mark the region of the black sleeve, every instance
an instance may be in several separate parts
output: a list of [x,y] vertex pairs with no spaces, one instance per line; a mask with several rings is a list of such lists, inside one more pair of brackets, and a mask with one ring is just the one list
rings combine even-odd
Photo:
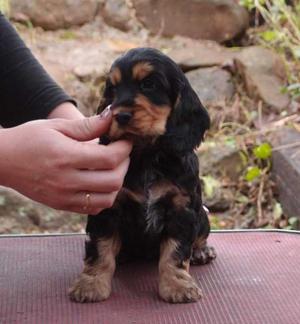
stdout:
[[5,17],[0,13],[0,124],[4,127],[12,127],[30,120],[46,118],[51,111],[58,105],[64,102],[69,101],[75,103],[51,78],[35,58]]

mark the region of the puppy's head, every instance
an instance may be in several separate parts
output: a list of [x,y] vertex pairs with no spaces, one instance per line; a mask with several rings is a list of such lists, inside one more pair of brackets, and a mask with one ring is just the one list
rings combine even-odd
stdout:
[[106,106],[111,105],[113,119],[108,135],[109,139],[113,141],[122,138],[129,138],[135,142],[154,143],[158,142],[167,148],[179,151],[191,150],[200,144],[205,131],[209,128],[209,118],[207,113],[182,71],[171,59],[157,50],[150,48],[137,48],[129,51],[114,62],[107,79],[103,96],[99,108],[100,113]]

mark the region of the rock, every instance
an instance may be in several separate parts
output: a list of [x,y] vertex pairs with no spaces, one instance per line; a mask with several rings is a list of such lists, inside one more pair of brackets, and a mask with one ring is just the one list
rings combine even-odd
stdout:
[[234,92],[234,85],[232,81],[230,73],[218,67],[214,67],[210,68],[204,68],[191,71],[185,74],[187,77],[193,88],[204,105],[210,105],[219,103],[228,100],[233,96]]
[[[60,54],[53,55],[54,48],[41,52],[35,48],[34,51],[39,61],[50,75],[70,96],[76,100],[79,109],[85,116],[90,116],[95,114],[100,100],[100,89],[99,84],[106,74],[109,67],[109,62],[102,64],[101,55],[97,55],[97,50],[86,51],[83,55],[84,49],[77,48],[74,45],[72,53],[67,51],[63,53],[58,48],[54,49]],[[57,58],[57,62],[53,62],[53,58]],[[64,62],[60,60],[64,58]]]
[[273,151],[273,170],[272,170],[274,177],[279,189],[279,200],[286,216],[291,217],[298,217],[300,220],[300,202],[299,198],[300,186],[300,132],[289,129],[285,129],[277,134],[277,144],[275,147],[281,146],[282,149]]
[[233,0],[163,0],[159,1],[155,0],[133,0],[132,2],[136,12],[136,17],[154,34],[160,34],[168,36],[179,35],[187,36],[192,38],[201,39],[208,39],[215,40],[219,42],[223,42],[231,39],[245,31],[249,22],[249,17],[246,9],[237,4],[237,1]]
[[281,88],[285,85],[286,77],[284,64],[278,55],[267,49],[257,46],[254,46],[245,48],[235,55],[235,61],[237,68],[243,79],[248,95],[253,98],[263,100],[268,105],[272,107],[279,112],[284,109],[289,105],[290,99],[287,94],[282,93]]
[[92,21],[97,13],[98,7],[98,0],[78,0],[74,1],[62,0],[41,0],[37,1],[29,0],[10,0],[10,8],[11,6],[10,14],[12,19],[15,19],[27,17],[34,25],[39,26],[47,30],[53,30],[61,28],[67,28],[73,26],[81,25],[86,23]]
[[97,111],[97,107],[99,106],[100,98],[100,89],[93,84],[95,83],[86,82],[88,83],[82,82],[76,79],[71,79],[73,80],[68,80],[65,84],[65,90],[71,97],[75,99],[79,110],[86,116],[90,116],[95,115]]
[[80,110],[86,115],[94,114],[100,100],[100,89],[99,85],[108,71],[112,62],[118,55],[117,51],[112,48],[111,44],[106,41],[99,42],[95,42],[95,40],[84,37],[80,37],[68,40],[61,39],[59,32],[48,32],[46,33],[36,33],[35,38],[35,42],[31,42],[30,37],[25,33],[22,34],[24,40],[46,70],[59,85],[77,101]]
[[131,48],[140,46],[143,41],[133,35],[129,42],[127,34],[112,28],[104,28],[104,30],[99,30],[100,17],[97,17],[94,23],[83,26],[82,27],[66,31],[44,31],[39,28],[34,29],[34,40],[32,36],[32,30],[23,26],[19,26],[19,32],[24,41],[55,81],[71,95],[78,102],[80,110],[86,115],[90,115],[96,112],[100,99],[100,93],[101,85],[109,70],[113,61],[122,53]]
[[109,25],[117,28],[121,30],[126,31],[130,30],[132,26],[132,15],[130,10],[125,0],[106,0],[104,6],[102,10],[102,15],[103,17],[105,22]]
[[223,212],[229,209],[234,198],[231,190],[222,188],[221,183],[216,179],[210,176],[202,177],[201,176],[202,184],[203,204],[208,208],[210,212]]
[[196,41],[191,39],[180,37],[174,37],[174,42],[175,46],[168,50],[166,54],[172,58],[182,69],[183,71],[187,71],[195,69],[200,67],[204,67],[221,66],[233,60],[235,53],[236,52],[229,49],[218,44],[217,42],[204,40],[198,40]]
[[5,187],[0,187],[0,234],[10,234],[50,232],[84,232],[84,227],[86,216],[73,213],[55,210],[33,201],[13,190]]
[[202,176],[209,175],[218,178],[222,177],[226,177],[233,181],[237,181],[239,177],[244,169],[243,162],[239,152],[238,148],[228,143],[224,142],[219,143],[215,142],[203,142],[197,151],[197,154],[199,159],[200,167],[200,175]]

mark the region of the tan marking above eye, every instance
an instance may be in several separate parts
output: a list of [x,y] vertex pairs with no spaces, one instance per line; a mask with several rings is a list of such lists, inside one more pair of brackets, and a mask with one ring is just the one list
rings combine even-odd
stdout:
[[109,73],[109,77],[112,84],[115,85],[121,82],[122,76],[120,69],[117,67],[116,67]]
[[141,80],[150,74],[154,69],[154,67],[148,62],[140,62],[133,66],[132,73],[133,79],[139,80],[139,81]]

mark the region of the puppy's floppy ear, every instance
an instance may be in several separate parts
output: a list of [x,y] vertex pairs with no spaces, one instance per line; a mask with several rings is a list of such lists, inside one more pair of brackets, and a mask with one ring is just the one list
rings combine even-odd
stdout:
[[187,79],[185,77],[180,87],[179,94],[170,117],[167,124],[167,128],[165,136],[163,136],[162,141],[165,147],[182,154],[186,152],[190,152],[198,146],[199,146],[204,136],[205,131],[209,129],[210,125],[210,119],[207,111],[201,103],[197,95],[190,85]]

